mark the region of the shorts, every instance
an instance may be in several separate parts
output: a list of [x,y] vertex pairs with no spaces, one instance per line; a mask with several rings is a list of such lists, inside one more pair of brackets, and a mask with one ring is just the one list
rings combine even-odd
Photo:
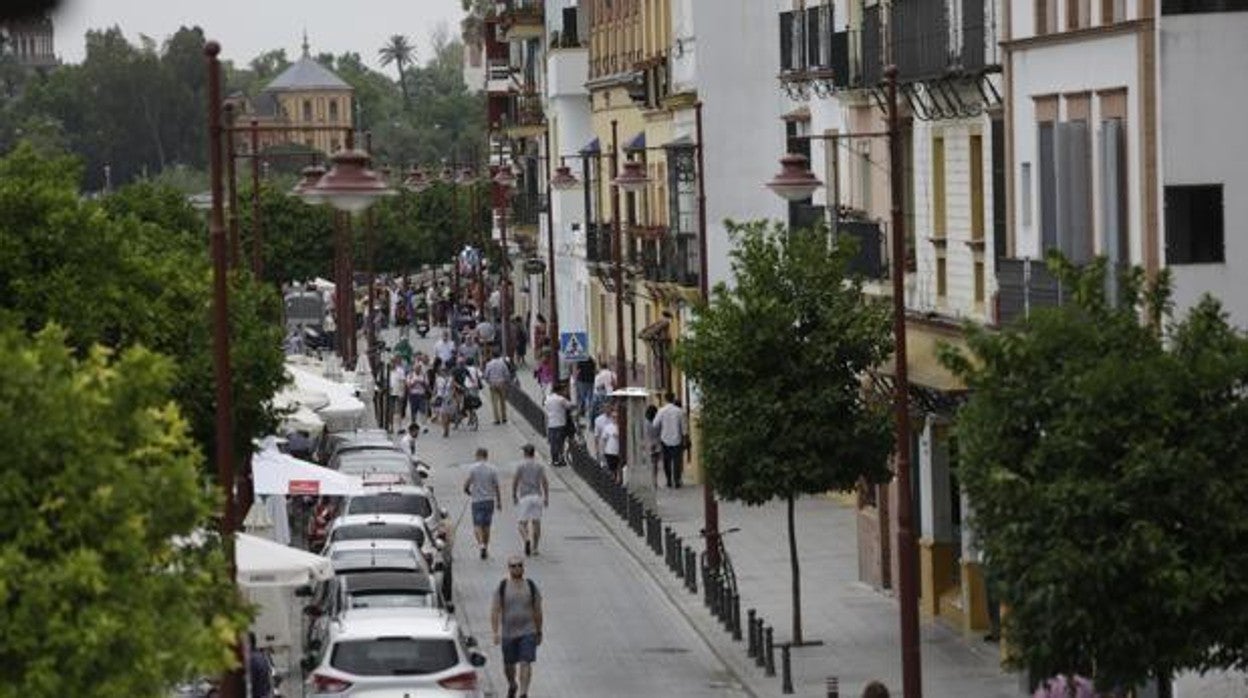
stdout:
[[617,473],[620,468],[620,456],[617,454],[604,454],[605,465],[607,470],[613,474]]
[[504,664],[509,666],[519,663],[534,663],[536,658],[537,639],[535,634],[527,634],[516,637],[503,639],[501,643]]
[[487,501],[476,501],[472,502],[472,519],[475,527],[483,528],[491,526],[495,505],[495,500],[489,500]]
[[520,498],[517,505],[517,519],[522,522],[540,520],[542,514],[543,504],[543,499],[541,495],[537,494],[531,494]]

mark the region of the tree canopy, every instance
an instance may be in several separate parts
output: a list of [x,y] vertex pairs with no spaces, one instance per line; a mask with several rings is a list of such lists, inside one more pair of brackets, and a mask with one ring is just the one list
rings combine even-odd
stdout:
[[883,363],[891,351],[888,307],[864,298],[860,281],[848,276],[849,245],[830,245],[825,231],[786,232],[782,227],[753,223],[729,227],[736,243],[731,257],[735,286],[718,284],[708,305],[698,308],[687,337],[677,346],[677,360],[699,387],[702,434],[702,465],[711,486],[722,497],[757,506],[778,497],[787,500],[790,552],[793,577],[794,641],[801,643],[799,570],[793,516],[793,500],[800,495],[852,489],[864,478],[875,483],[887,480],[892,438],[887,406],[868,400],[861,389],[864,372]]
[[1103,260],[1079,271],[1055,258],[1050,263],[1074,298],[1061,307],[1033,309],[1030,319],[995,333],[972,328],[967,355],[947,348],[944,361],[966,381],[971,397],[958,415],[959,478],[968,496],[988,568],[1009,611],[1004,620],[1013,663],[1039,677],[1080,674],[1094,677],[1100,687],[1130,687],[1186,669],[1244,666],[1248,656],[1248,530],[1243,523],[1248,503],[1248,413],[1248,342],[1231,327],[1217,302],[1207,297],[1162,334],[1159,326],[1141,323],[1141,316],[1159,318],[1169,301],[1165,276],[1146,286],[1138,270],[1125,281],[1120,299],[1107,298]]
[[31,337],[0,321],[0,438],[5,443],[7,467],[0,469],[0,506],[6,512],[0,526],[0,658],[4,665],[0,697],[89,695],[103,698],[158,697],[176,680],[219,672],[234,661],[226,641],[245,626],[245,616],[219,549],[179,547],[175,539],[193,534],[214,508],[214,496],[201,485],[199,468],[202,458],[175,403],[169,399],[176,372],[173,362],[139,347],[116,354],[95,345],[77,359],[64,330],[51,326]]

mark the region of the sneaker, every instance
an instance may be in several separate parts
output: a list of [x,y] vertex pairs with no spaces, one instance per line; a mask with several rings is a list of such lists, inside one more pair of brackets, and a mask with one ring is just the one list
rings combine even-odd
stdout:
[[488,558],[488,553],[486,548],[481,546],[480,551],[480,559],[484,560]]
[[527,539],[524,543],[524,554],[529,557],[532,553],[531,544]]
[[516,698],[516,694],[517,690],[516,686],[513,685],[508,687],[507,698]]

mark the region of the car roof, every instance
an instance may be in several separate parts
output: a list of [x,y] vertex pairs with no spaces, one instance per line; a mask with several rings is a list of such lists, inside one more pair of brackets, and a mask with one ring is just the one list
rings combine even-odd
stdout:
[[412,541],[400,539],[370,539],[368,540],[354,540],[336,541],[330,544],[325,553],[327,557],[336,552],[362,552],[375,551],[382,552],[401,551],[416,552],[416,544]]
[[387,485],[380,485],[361,494],[352,495],[349,499],[382,496],[389,494],[414,495],[421,495],[427,497],[432,497],[433,493],[430,487],[423,485],[417,485],[401,483]]
[[400,450],[391,450],[377,448],[369,449],[338,451],[333,460],[340,466],[345,463],[353,465],[361,463],[395,463],[407,467],[411,466],[411,459]]
[[346,610],[338,618],[334,626],[333,640],[350,640],[386,637],[413,637],[447,639],[457,639],[457,625],[454,619],[445,613],[442,609],[414,607],[395,607],[391,608],[359,608]]
[[431,593],[433,589],[428,575],[408,572],[367,572],[363,573],[344,573],[340,578],[348,593],[354,593],[376,591]]

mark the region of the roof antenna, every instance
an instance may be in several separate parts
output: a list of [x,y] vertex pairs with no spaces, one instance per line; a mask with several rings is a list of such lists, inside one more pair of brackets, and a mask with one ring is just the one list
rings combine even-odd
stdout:
[[306,25],[303,32],[302,54],[305,58],[310,56],[310,47],[308,39],[307,30],[306,32]]

